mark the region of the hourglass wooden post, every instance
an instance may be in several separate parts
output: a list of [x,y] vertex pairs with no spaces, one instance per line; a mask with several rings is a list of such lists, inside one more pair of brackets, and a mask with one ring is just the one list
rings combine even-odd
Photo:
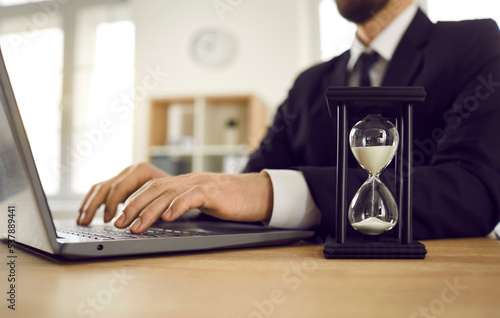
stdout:
[[[425,100],[425,91],[423,87],[328,87],[326,94],[330,116],[337,119],[337,163],[335,224],[325,244],[325,258],[376,258],[421,259],[425,257],[426,250],[424,245],[414,240],[412,234],[412,199],[413,109]],[[370,139],[362,139],[364,149],[370,148],[370,152],[364,151],[364,159],[360,159],[358,146],[353,148],[354,155],[361,166],[369,172],[369,177],[353,198],[347,198],[347,185],[349,181],[348,169],[349,147],[349,127],[362,118],[355,127],[366,127],[370,125],[385,125],[381,119],[394,120],[395,126],[388,121],[386,130],[381,130],[384,137],[371,137],[372,141],[386,141],[387,129],[394,131],[396,138],[391,140],[397,148],[393,159],[394,164],[388,167],[394,153],[394,148],[391,154],[386,156],[388,160],[386,165],[380,164],[375,169],[372,164],[362,163],[373,155],[376,147],[369,147]],[[359,213],[352,210],[358,206],[356,200],[363,196],[357,193],[365,190],[374,197],[378,195],[378,206],[372,209],[381,212],[377,217],[357,216],[362,222],[347,224],[348,213]],[[377,177],[385,169],[391,169],[394,174],[394,185],[395,193],[391,193]],[[384,223],[381,219],[387,216],[390,206],[383,200],[390,202],[396,211],[396,218]],[[350,225],[358,231],[357,235],[348,235]],[[363,223],[373,227],[367,230],[361,227]],[[376,200],[369,197],[370,204],[374,205]],[[351,141],[356,140],[353,132],[351,134]],[[365,212],[367,204],[361,204]],[[368,182],[373,182],[373,189]]]

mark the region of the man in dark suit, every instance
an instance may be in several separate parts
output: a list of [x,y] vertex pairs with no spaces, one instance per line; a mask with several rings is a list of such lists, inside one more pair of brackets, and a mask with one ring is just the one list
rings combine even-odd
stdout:
[[[406,31],[401,38],[386,68],[381,85],[386,86],[424,86],[427,92],[426,102],[415,111],[414,150],[414,233],[417,238],[430,238],[486,235],[499,220],[500,208],[500,146],[496,140],[500,132],[500,92],[500,38],[497,25],[491,20],[433,24],[422,11],[417,10]],[[324,94],[326,87],[348,85],[350,78],[348,68],[352,49],[328,62],[311,68],[299,76],[290,92],[289,97],[280,107],[272,127],[261,147],[251,158],[247,170],[294,168],[302,172],[323,220],[335,213],[333,201],[335,173],[336,128],[327,114]],[[348,185],[348,197],[352,198],[355,192],[366,178],[366,173],[360,169],[352,168]],[[340,13],[342,6],[356,1],[338,1]]]
[[[189,208],[199,207],[206,213],[220,218],[241,221],[262,221],[272,226],[303,228],[316,227],[322,236],[333,228],[328,221],[335,213],[335,171],[336,128],[328,113],[324,95],[326,87],[347,85],[424,86],[427,92],[426,101],[414,113],[414,235],[417,239],[472,236],[482,236],[491,231],[500,218],[500,146],[496,138],[500,133],[500,37],[497,25],[491,20],[433,24],[410,0],[336,0],[340,13],[358,25],[356,40],[352,49],[328,62],[312,67],[298,77],[286,100],[279,108],[274,121],[260,147],[251,157],[245,173],[231,176],[219,174],[198,173],[174,177],[169,176],[147,163],[131,166],[115,177],[94,186],[83,202],[78,219],[79,224],[89,224],[98,206],[105,203],[105,222],[114,218],[118,202],[127,202],[115,225],[122,228],[131,225],[131,232],[142,232],[160,217],[165,221],[173,221]],[[348,197],[352,197],[367,176],[354,162],[348,183]]]
[[[414,236],[421,239],[430,238],[470,236],[481,236],[490,232],[499,219],[500,211],[500,144],[497,139],[500,134],[500,38],[497,25],[491,20],[442,23],[433,24],[422,11],[415,9],[414,17],[398,44],[387,66],[381,82],[381,86],[424,86],[427,93],[426,102],[415,111],[414,127]],[[323,220],[334,213],[336,134],[336,127],[328,115],[324,93],[327,87],[352,84],[352,74],[348,70],[354,48],[330,61],[316,66],[306,71],[299,76],[290,92],[287,100],[280,106],[274,122],[260,148],[253,154],[246,171],[259,171],[263,169],[296,169],[302,172]],[[352,198],[355,192],[366,179],[366,172],[360,169],[352,168],[349,174],[352,178],[348,182],[348,198]],[[340,13],[343,7],[357,1],[337,0]],[[365,48],[370,48],[373,43],[369,41]],[[358,25],[358,41],[361,37]],[[398,1],[399,6],[406,1]]]

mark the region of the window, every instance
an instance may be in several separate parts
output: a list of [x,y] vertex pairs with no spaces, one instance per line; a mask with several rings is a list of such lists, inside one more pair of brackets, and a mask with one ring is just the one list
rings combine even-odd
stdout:
[[73,192],[84,193],[89,190],[89,186],[96,182],[96,178],[104,178],[111,177],[127,166],[131,164],[132,148],[132,112],[127,116],[117,112],[113,107],[114,102],[126,96],[132,98],[131,94],[134,83],[134,24],[127,19],[127,12],[123,7],[107,8],[99,6],[82,9],[78,12],[76,20],[75,47],[75,55],[73,75],[74,81],[73,97],[72,102],[73,106],[71,147],[62,155],[66,157],[66,164],[72,169],[71,188]]
[[435,22],[438,21],[449,21],[473,19],[486,18],[491,18],[497,22],[500,21],[500,2],[488,0],[477,0],[473,1],[465,0],[427,0],[428,14],[430,19]]
[[320,39],[321,58],[324,62],[338,55],[339,55],[350,48],[354,40],[356,25],[344,19],[339,13],[334,0],[321,0],[319,4]]
[[59,106],[62,96],[62,84],[63,42],[64,35],[61,29],[56,27],[37,30],[33,36],[26,32],[16,32],[0,36],[0,45],[9,70],[9,74],[23,120],[25,126],[29,135],[32,150],[36,157],[38,169],[46,192],[51,195],[57,194],[60,189],[59,181],[60,177],[59,171],[54,171],[51,167],[51,163],[59,157],[61,146],[60,142],[61,126],[61,112]]
[[[324,61],[328,60],[335,56],[339,55],[350,48],[354,39],[356,26],[342,18],[338,12],[334,0],[320,0],[319,5],[321,59]],[[478,0],[474,1],[464,0],[416,0],[415,2],[425,10],[432,21],[460,20],[484,18],[491,18],[496,21],[500,21],[500,2],[488,0]]]
[[132,98],[134,79],[134,26],[130,18],[129,4],[126,0],[72,1],[64,5],[54,1],[41,2],[14,0],[0,0],[0,44],[43,185],[49,199],[78,199],[98,180],[110,177],[132,162],[132,114],[126,116],[113,110],[113,103],[120,98]]

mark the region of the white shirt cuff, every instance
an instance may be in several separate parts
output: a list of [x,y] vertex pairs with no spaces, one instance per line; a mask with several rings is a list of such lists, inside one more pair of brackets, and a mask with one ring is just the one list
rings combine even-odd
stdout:
[[270,177],[273,189],[273,208],[271,218],[267,226],[272,227],[291,229],[310,229],[318,225],[321,220],[321,214],[319,210],[316,206],[311,196],[306,182],[302,172],[293,170],[273,170],[263,169]]

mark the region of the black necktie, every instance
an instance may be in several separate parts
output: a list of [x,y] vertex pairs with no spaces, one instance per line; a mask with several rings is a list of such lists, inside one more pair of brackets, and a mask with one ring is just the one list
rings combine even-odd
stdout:
[[361,54],[360,59],[359,57],[358,63],[360,63],[361,69],[360,67],[359,85],[362,86],[371,86],[371,83],[369,75],[369,70],[378,59],[379,55],[378,56],[377,52],[373,51],[373,52]]

